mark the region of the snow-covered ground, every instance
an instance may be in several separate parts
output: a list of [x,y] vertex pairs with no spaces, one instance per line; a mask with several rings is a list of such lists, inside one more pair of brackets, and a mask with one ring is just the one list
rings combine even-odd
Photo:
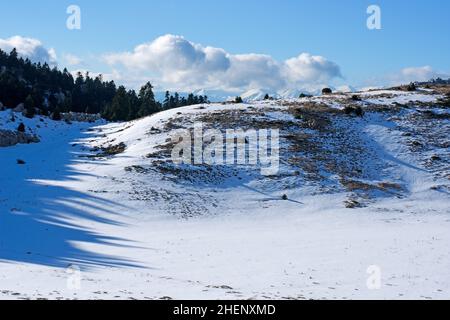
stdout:
[[[364,101],[354,102],[367,109],[363,119],[325,110],[324,114],[304,112],[302,105],[308,103],[324,104],[338,111],[351,96],[341,95],[235,105],[213,104],[172,110],[129,123],[66,123],[37,118],[29,120],[16,113],[16,122],[10,122],[10,111],[0,112],[0,129],[14,130],[23,121],[28,131],[39,135],[41,143],[0,148],[0,299],[382,299],[450,299],[450,284],[449,119],[441,116],[443,106],[432,106],[441,97],[426,93],[389,92],[359,93]],[[222,129],[235,125],[245,127],[278,126],[281,136],[280,154],[282,166],[278,177],[263,177],[254,167],[223,167],[205,172],[202,166],[186,166],[179,170],[166,162],[167,138],[179,127],[189,128],[196,121]],[[126,151],[111,156],[101,155],[101,148],[125,143]],[[380,270],[380,288],[366,285],[375,275],[367,271]],[[418,106],[399,110],[393,103],[407,104],[413,101]],[[380,107],[393,107],[394,113],[376,109]]]

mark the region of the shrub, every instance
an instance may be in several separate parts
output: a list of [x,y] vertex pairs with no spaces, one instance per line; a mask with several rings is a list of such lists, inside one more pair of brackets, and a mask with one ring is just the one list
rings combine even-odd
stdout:
[[323,96],[324,95],[328,94],[332,94],[332,89],[328,88],[324,88],[322,91]]
[[264,97],[264,100],[269,100],[270,98],[270,97],[267,93]]
[[353,101],[361,101],[362,99],[357,95],[353,95],[352,98]]
[[354,108],[351,106],[345,106],[344,110],[343,110],[345,114],[349,115],[353,113],[354,112]]
[[359,117],[362,117],[364,114],[364,112],[361,106],[355,106],[357,107],[351,106],[346,106],[343,111],[344,111],[345,114],[349,115],[354,114]]
[[362,117],[364,114],[364,112],[361,106],[357,106],[355,109],[355,114],[360,117]]
[[234,102],[237,103],[243,103],[243,99],[239,96],[237,97],[236,97]]
[[416,91],[416,89],[417,89],[415,84],[414,83],[410,83],[407,87],[407,91]]

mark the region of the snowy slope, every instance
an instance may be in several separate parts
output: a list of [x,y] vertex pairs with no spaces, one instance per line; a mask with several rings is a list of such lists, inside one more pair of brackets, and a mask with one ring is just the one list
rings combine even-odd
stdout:
[[[352,94],[261,102],[237,105],[215,104],[189,107],[163,112],[147,118],[127,123],[65,123],[36,118],[29,121],[16,114],[16,123],[9,122],[10,111],[0,112],[0,127],[13,130],[23,121],[31,132],[38,134],[42,142],[0,149],[0,298],[95,299],[152,299],[171,298],[248,299],[275,299],[450,298],[450,251],[449,159],[448,148],[449,126],[448,109],[440,104],[441,95],[424,92],[409,93],[389,91],[358,92],[362,101],[351,101]],[[175,167],[167,160],[169,148],[167,140],[178,128],[191,128],[194,122],[202,122],[205,128],[280,128],[280,174],[274,177],[261,176],[260,168],[244,166],[207,167],[200,165]],[[374,265],[381,269],[381,288],[373,291],[367,287],[368,268]],[[363,119],[340,111],[347,105],[361,105],[365,111]],[[108,156],[101,151],[124,143],[124,152]],[[80,287],[71,285],[80,275]],[[17,159],[25,160],[25,165],[17,165]]]

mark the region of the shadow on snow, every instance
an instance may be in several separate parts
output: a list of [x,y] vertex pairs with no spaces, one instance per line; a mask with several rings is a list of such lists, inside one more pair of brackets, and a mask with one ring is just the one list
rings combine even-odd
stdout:
[[[63,186],[48,185],[48,181],[59,183],[70,181],[75,181],[92,174],[75,171],[71,166],[79,160],[73,151],[75,147],[70,145],[71,140],[80,136],[80,132],[75,127],[55,137],[52,141],[44,141],[38,144],[24,145],[0,149],[0,262],[19,263],[29,263],[54,267],[66,267],[73,264],[86,269],[100,266],[123,267],[143,267],[136,262],[121,258],[85,250],[76,244],[81,243],[122,247],[134,247],[128,240],[100,234],[91,229],[76,223],[81,220],[86,225],[97,223],[120,226],[113,218],[127,208],[117,203]],[[21,167],[17,163],[17,159],[24,159],[27,163]]]

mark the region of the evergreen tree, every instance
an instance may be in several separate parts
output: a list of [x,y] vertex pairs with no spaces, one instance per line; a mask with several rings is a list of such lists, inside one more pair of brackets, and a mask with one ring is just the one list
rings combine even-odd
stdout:
[[138,118],[138,114],[140,106],[140,101],[134,90],[130,90],[129,92],[128,90],[128,104],[129,108],[128,113],[126,120],[132,120]]
[[72,98],[71,94],[67,94],[69,95],[65,96],[63,101],[61,105],[62,109],[62,112],[70,112],[72,108]]
[[169,101],[169,109],[172,109],[177,107],[176,103],[175,102],[175,97],[171,95]]
[[58,105],[58,101],[55,95],[51,94],[48,98],[48,110],[51,112],[53,112]]
[[35,114],[35,107],[33,97],[32,99],[31,95],[28,95],[24,102],[25,112],[25,116],[28,118],[33,118]]
[[173,107],[175,108],[180,107],[180,97],[178,92],[175,92],[174,97],[174,105]]
[[165,98],[163,102],[163,109],[166,110],[170,109],[170,92],[168,91],[166,91],[165,96]]
[[105,118],[112,121],[122,121],[127,119],[130,108],[128,94],[124,86],[120,86],[117,91],[112,101],[110,106],[105,115]]
[[187,105],[191,105],[195,104],[194,95],[195,94],[191,93],[188,96],[187,101]]
[[155,97],[153,91],[153,87],[150,82],[148,82],[140,89],[138,99],[139,97],[139,109],[137,115],[139,117],[145,117],[160,111],[160,108],[158,104],[155,100]]
[[19,57],[17,50],[13,49],[9,54],[0,49],[0,100],[5,106],[14,107],[26,101],[28,116],[33,116],[38,106],[42,115],[65,112],[80,112],[94,114],[101,114],[110,120],[129,120],[150,115],[162,110],[209,102],[207,97],[190,94],[186,97],[182,97],[176,91],[173,96],[167,91],[162,105],[155,100],[152,84],[148,83],[143,86],[138,95],[132,90],[127,92],[125,88],[117,88],[113,81],[105,82],[101,75],[94,78],[88,73],[83,74],[79,71],[74,78],[67,69],[59,70],[55,67],[50,67],[48,63],[33,63],[29,60]]

